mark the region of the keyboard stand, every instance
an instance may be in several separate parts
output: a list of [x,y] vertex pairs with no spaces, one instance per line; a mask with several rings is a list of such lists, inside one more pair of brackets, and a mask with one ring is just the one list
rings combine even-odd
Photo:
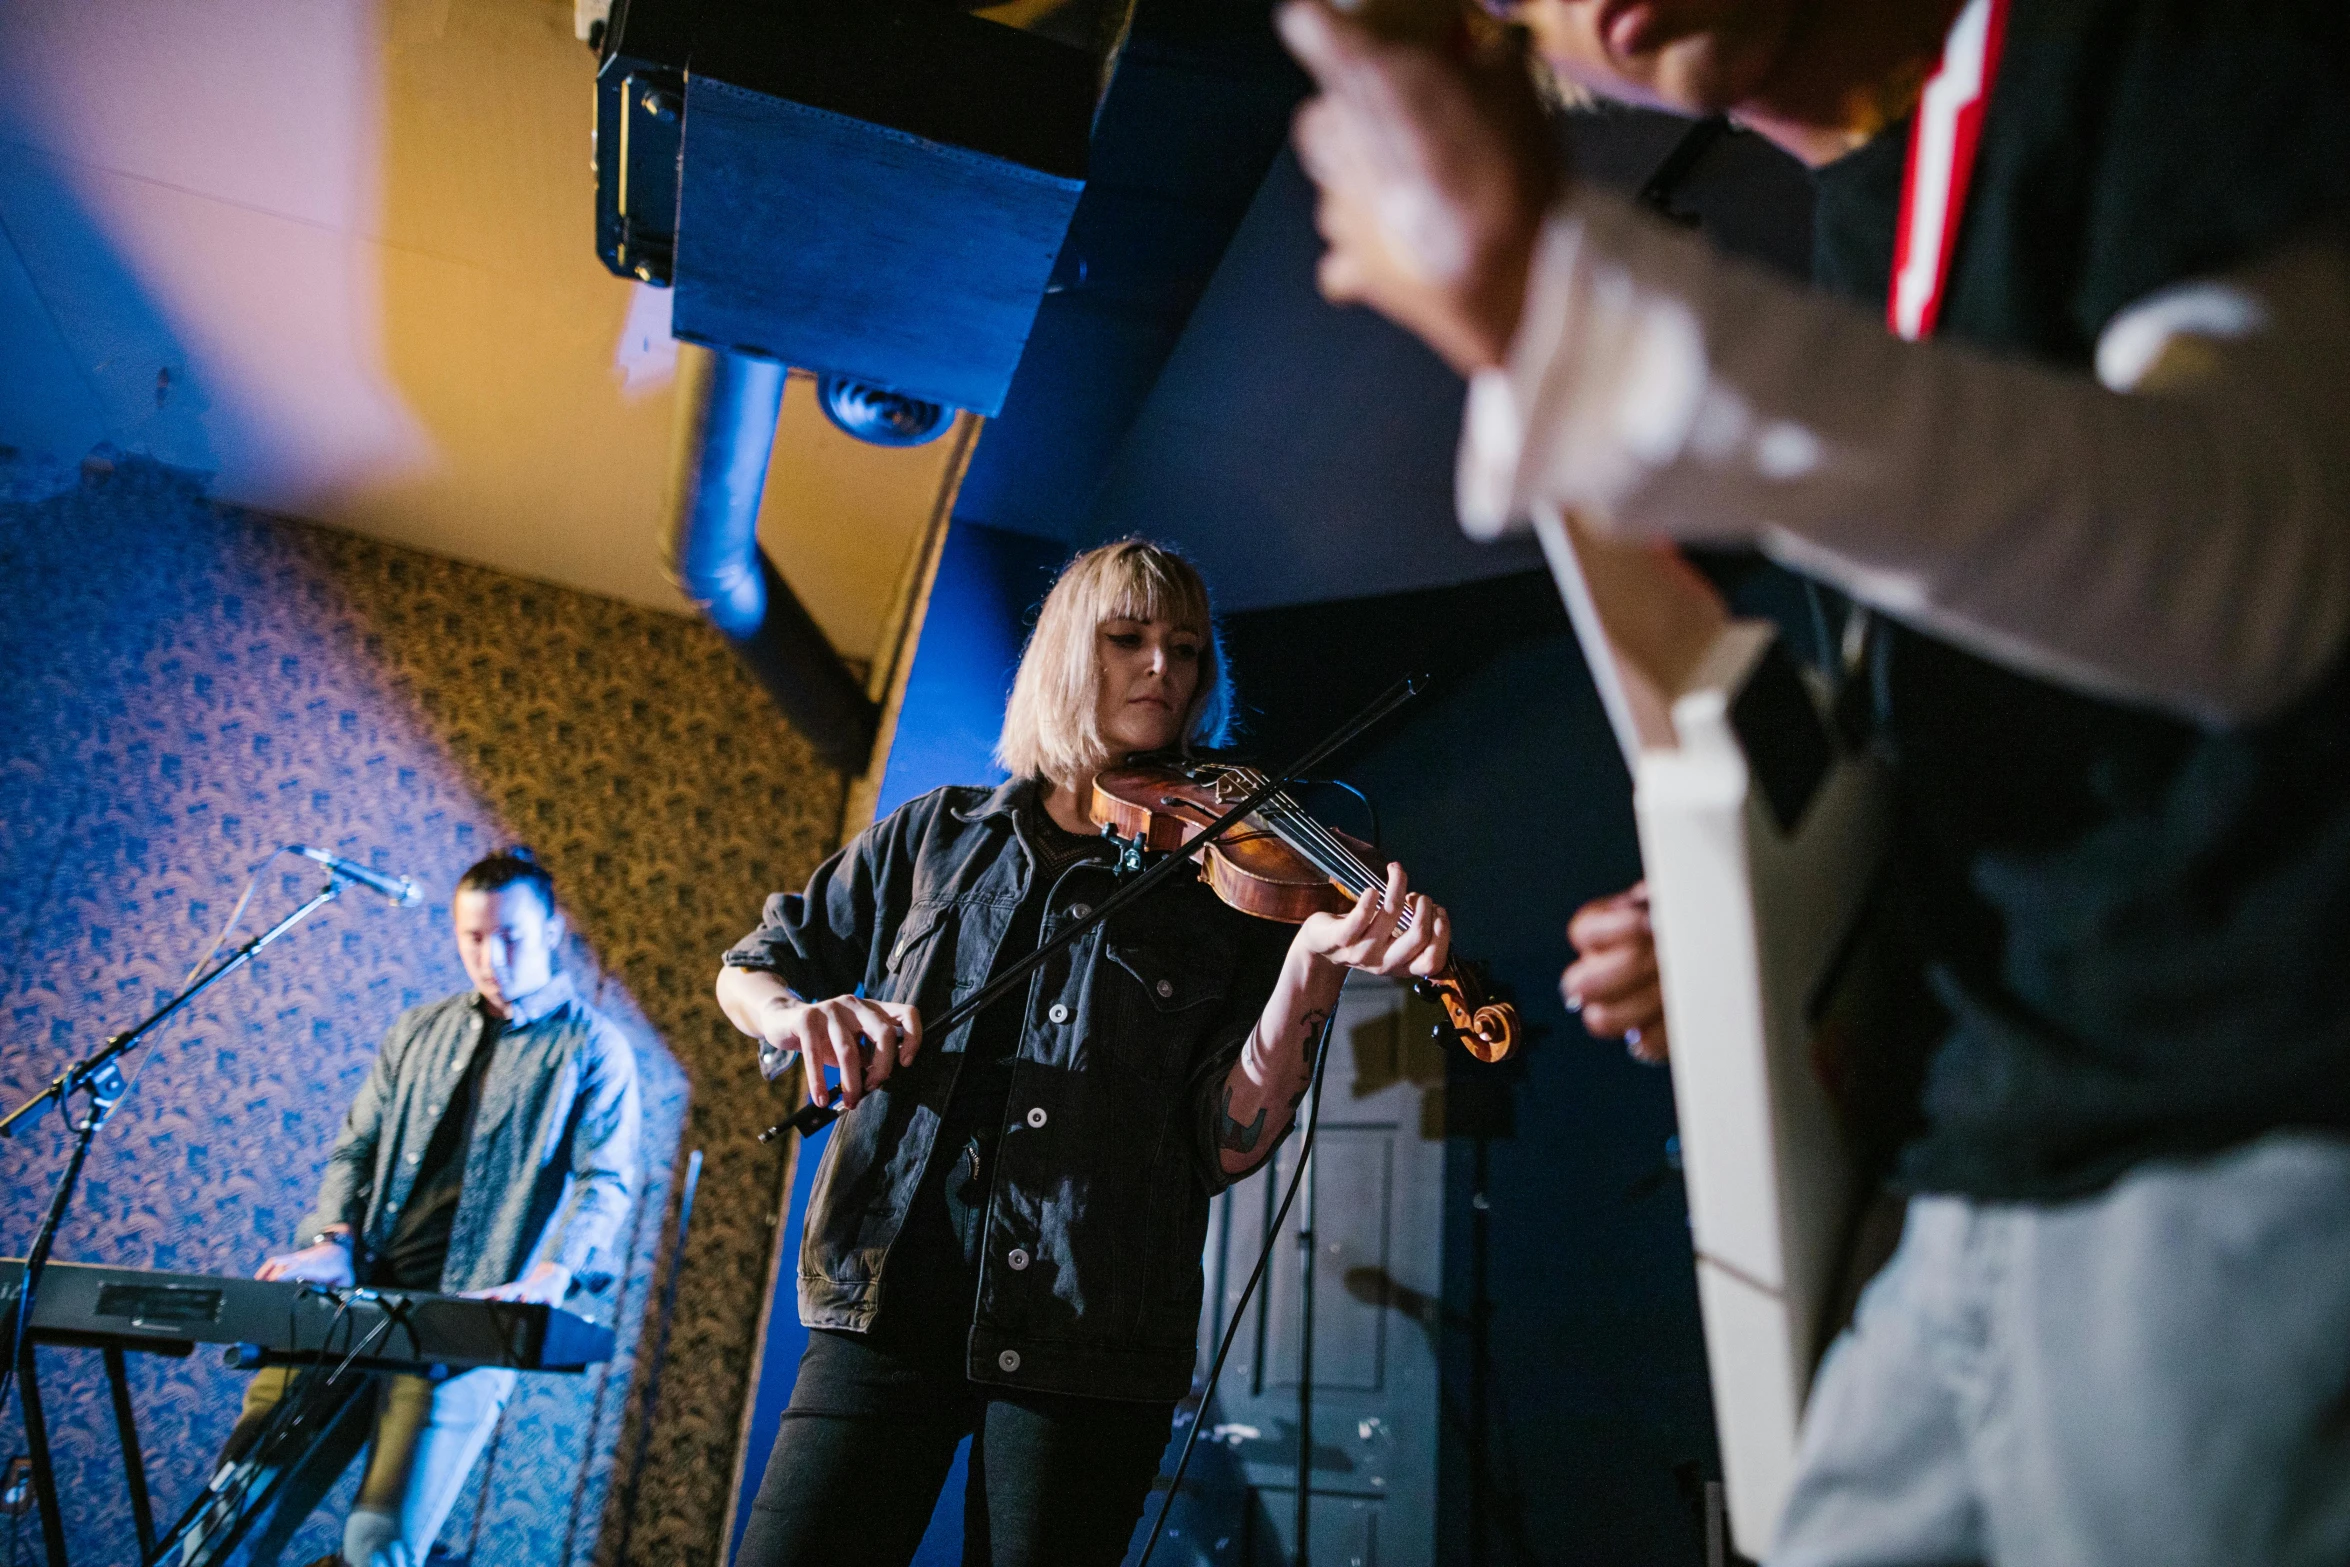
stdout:
[[[35,1354],[37,1344],[57,1342],[45,1334],[33,1334],[24,1343],[17,1374],[32,1475],[48,1560],[60,1567],[67,1565],[65,1536],[45,1413],[38,1384]],[[103,1350],[127,1487],[142,1560],[153,1557],[156,1543],[152,1507],[127,1379],[123,1348],[112,1344],[89,1344]],[[140,1349],[172,1354],[171,1346],[141,1344]],[[175,1353],[185,1356],[193,1345],[179,1345]]]
[[[156,1535],[152,1503],[127,1380],[126,1349],[183,1358],[194,1352],[194,1341],[119,1337],[109,1333],[61,1328],[37,1328],[25,1338],[17,1376],[33,1482],[47,1559],[55,1567],[68,1567],[67,1540],[35,1359],[36,1346],[97,1349],[103,1354],[142,1567],[160,1567],[210,1505],[214,1487],[208,1488],[159,1542]],[[289,1354],[243,1345],[230,1347],[225,1363],[242,1370],[268,1365],[311,1364],[317,1377],[331,1375],[325,1361],[335,1362],[330,1380],[350,1379],[351,1386],[316,1424],[291,1463],[281,1465],[260,1492],[241,1506],[226,1533],[212,1533],[179,1567],[202,1567],[226,1557],[267,1509],[285,1482],[353,1409],[355,1392],[377,1371],[445,1376],[448,1368],[368,1355]],[[296,1434],[289,1428],[270,1441],[271,1452],[243,1455],[257,1461],[274,1458]],[[298,1398],[310,1382],[305,1376],[288,1389],[287,1398]],[[0,1310],[14,1309],[13,1291],[0,1293]]]

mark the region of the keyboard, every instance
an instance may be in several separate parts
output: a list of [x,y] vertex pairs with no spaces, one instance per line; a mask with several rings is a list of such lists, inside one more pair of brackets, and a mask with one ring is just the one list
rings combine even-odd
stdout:
[[[343,1288],[53,1262],[43,1272],[34,1304],[33,1337],[43,1342],[186,1356],[198,1342],[229,1345],[231,1365],[338,1362],[350,1355],[368,1369],[451,1373],[487,1366],[532,1371],[577,1371],[612,1357],[613,1331],[561,1308],[391,1289]],[[0,1259],[0,1311],[14,1313],[23,1269],[21,1259]]]

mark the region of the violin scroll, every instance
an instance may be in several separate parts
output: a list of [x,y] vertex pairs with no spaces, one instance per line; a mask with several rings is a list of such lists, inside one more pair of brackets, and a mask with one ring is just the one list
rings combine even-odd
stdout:
[[1484,1064],[1495,1064],[1511,1056],[1518,1047],[1521,1025],[1513,1005],[1488,999],[1473,976],[1455,961],[1433,978],[1422,982],[1416,987],[1425,998],[1432,999],[1443,1008],[1452,1033],[1473,1058]]

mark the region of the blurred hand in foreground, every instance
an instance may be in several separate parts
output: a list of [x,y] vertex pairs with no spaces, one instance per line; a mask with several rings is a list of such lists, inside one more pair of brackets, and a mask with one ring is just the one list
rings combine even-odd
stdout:
[[1586,1029],[1596,1037],[1621,1036],[1635,1059],[1658,1065],[1668,1060],[1669,1046],[1646,886],[1644,881],[1622,893],[1587,903],[1570,918],[1566,936],[1579,956],[1563,973],[1560,987],[1567,1006],[1580,1015]]
[[1421,44],[1386,41],[1317,0],[1289,0],[1278,15],[1282,37],[1322,90],[1298,111],[1293,133],[1301,164],[1320,189],[1317,224],[1329,247],[1319,264],[1318,285],[1330,301],[1367,303],[1419,337],[1464,376],[1503,365],[1517,327],[1532,254],[1545,210],[1562,176],[1531,81],[1516,47],[1496,43],[1470,58]]

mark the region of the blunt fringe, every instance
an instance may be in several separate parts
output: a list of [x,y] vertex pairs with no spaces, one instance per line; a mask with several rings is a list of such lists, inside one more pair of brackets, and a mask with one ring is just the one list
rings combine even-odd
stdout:
[[1196,631],[1201,637],[1198,683],[1182,733],[1184,748],[1222,745],[1233,713],[1229,674],[1207,587],[1197,568],[1171,548],[1131,537],[1081,553],[1065,567],[1045,599],[1016,673],[995,757],[1013,776],[1035,776],[1067,786],[1117,760],[1098,726],[1097,697],[1101,675],[1095,637],[1101,623],[1116,618],[1164,621]]

